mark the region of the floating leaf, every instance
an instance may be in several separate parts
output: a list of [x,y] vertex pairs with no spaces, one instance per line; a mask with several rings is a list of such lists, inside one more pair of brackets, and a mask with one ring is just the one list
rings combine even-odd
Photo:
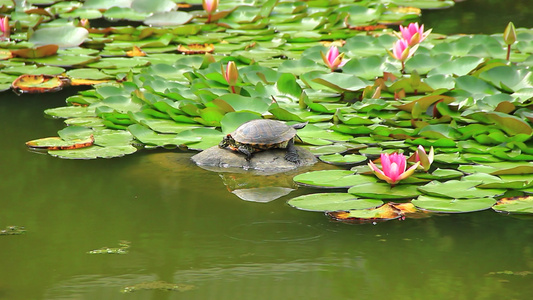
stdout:
[[70,83],[69,79],[65,77],[61,76],[41,75],[22,75],[13,81],[11,86],[14,91],[19,94],[24,93],[36,93],[53,92],[61,90],[65,86],[69,85]]
[[52,45],[46,45],[34,48],[19,49],[15,50],[10,50],[14,57],[31,58],[37,58],[49,56],[56,54],[60,46],[51,44]]
[[529,213],[533,213],[533,196],[524,196],[526,197],[503,198],[498,200],[497,204],[492,207],[495,211],[499,212],[508,213],[516,213],[520,214]]
[[170,11],[166,12],[162,12],[153,14],[145,19],[143,22],[147,25],[156,26],[177,26],[185,24],[192,20],[193,17],[194,16],[186,12],[180,11]]
[[343,155],[336,153],[338,154],[334,154],[324,155],[320,156],[319,159],[324,162],[336,165],[344,165],[359,164],[366,161],[368,157],[361,155],[351,154],[347,155]]
[[355,175],[354,176],[354,172],[347,170],[321,170],[323,171],[318,171],[303,173],[296,176],[292,179],[297,183],[303,185],[321,188],[346,188],[363,183],[369,183],[376,182],[375,178],[371,176]]
[[363,199],[355,198],[352,194],[344,193],[314,193],[316,194],[305,195],[294,198],[286,202],[291,206],[299,209],[311,211],[333,211],[357,209],[365,209],[379,206],[383,204],[382,200],[368,199]]
[[496,202],[493,198],[480,198],[458,199],[441,198],[435,197],[425,196],[421,196],[417,199],[412,201],[415,206],[422,209],[433,212],[448,213],[463,213],[484,210],[491,208]]
[[329,212],[325,213],[334,220],[339,221],[350,223],[355,223],[359,224],[380,222],[385,221],[401,218],[403,216],[400,210],[388,203],[386,203],[377,208],[354,210],[345,211]]
[[26,142],[26,145],[30,148],[35,149],[58,150],[69,150],[82,148],[92,146],[94,142],[94,137],[92,134],[89,138],[85,139],[64,140],[59,137],[55,137],[43,138]]
[[30,42],[36,45],[56,45],[61,48],[77,47],[87,39],[89,32],[85,28],[68,25],[69,26],[51,27],[47,27],[36,29],[29,39],[29,43]]
[[417,186],[410,184],[402,184],[392,187],[387,183],[379,182],[374,183],[364,183],[355,185],[350,188],[348,192],[357,196],[365,198],[382,199],[408,199],[417,197],[421,193],[417,190]]
[[481,183],[481,181],[468,181],[470,180],[463,181],[451,180],[444,183],[433,181],[423,186],[419,187],[419,190],[426,194],[439,197],[450,198],[475,198],[490,197],[502,194],[506,191],[502,189],[479,189],[475,187]]

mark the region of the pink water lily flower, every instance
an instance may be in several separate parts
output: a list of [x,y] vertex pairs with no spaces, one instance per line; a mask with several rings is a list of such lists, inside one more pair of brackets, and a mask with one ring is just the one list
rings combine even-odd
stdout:
[[202,0],[202,5],[204,9],[207,13],[208,14],[208,18],[207,23],[210,23],[212,14],[215,12],[218,6],[219,2],[219,0]]
[[390,154],[386,153],[381,153],[381,163],[382,169],[380,169],[370,160],[368,164],[374,174],[380,179],[384,180],[393,186],[398,182],[412,175],[416,169],[420,165],[420,161],[416,163],[408,169],[406,171],[406,158],[403,154],[395,153]]
[[429,31],[424,32],[424,25],[420,25],[420,27],[418,23],[410,23],[407,27],[403,27],[402,25],[399,26],[401,35],[400,38],[406,40],[409,46],[413,46],[421,42],[431,33],[432,29],[428,30]]
[[406,39],[399,39],[393,46],[392,52],[392,56],[398,60],[403,62],[404,61],[408,58],[414,54],[414,53],[411,49]]
[[429,153],[430,154],[427,153],[422,145],[419,145],[416,151],[415,152],[415,160],[416,162],[420,162],[420,166],[421,166],[423,170],[427,172],[429,170],[434,159],[434,148],[431,146]]
[[323,52],[320,53],[325,64],[333,71],[340,67],[342,67],[348,61],[343,61],[344,53],[339,53],[337,46],[331,46],[325,56]]
[[4,40],[9,39],[10,35],[10,28],[9,23],[9,19],[6,15],[6,17],[0,17],[0,40]]
[[233,93],[236,93],[235,86],[237,82],[239,77],[238,70],[234,61],[229,61],[225,71],[223,65],[221,65],[221,71],[226,81],[230,87]]
[[419,45],[418,44],[412,47],[410,47],[406,39],[399,39],[393,46],[392,52],[389,51],[389,54],[396,59],[400,61],[402,66],[401,68],[401,72],[403,73],[405,68],[405,61],[412,56],[413,56]]

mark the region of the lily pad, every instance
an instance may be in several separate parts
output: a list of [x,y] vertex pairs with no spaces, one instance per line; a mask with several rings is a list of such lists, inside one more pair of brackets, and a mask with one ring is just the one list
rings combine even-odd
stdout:
[[472,181],[468,180],[464,181],[451,180],[441,183],[442,182],[433,181],[423,186],[419,187],[419,190],[428,195],[446,198],[476,198],[491,197],[502,194],[506,191],[503,189],[479,189],[475,187],[483,182],[479,181]]
[[287,202],[291,206],[302,210],[315,211],[336,211],[340,210],[363,209],[380,206],[384,203],[380,200],[372,199],[363,199],[355,198],[352,194],[344,193],[316,193],[314,194],[300,196],[292,199]]
[[359,164],[365,162],[367,159],[367,157],[362,155],[351,154],[347,155],[343,155],[336,153],[338,154],[323,155],[319,157],[320,160],[324,162],[336,165],[348,165]]
[[351,187],[348,191],[350,193],[363,198],[382,199],[408,199],[415,198],[420,195],[416,185],[408,184],[403,184],[392,187],[389,184],[381,182],[376,182],[374,183],[368,183],[358,184]]
[[393,205],[389,203],[385,203],[379,207],[375,208],[344,211],[329,212],[325,213],[330,217],[337,221],[360,224],[369,223],[381,222],[400,218],[403,216],[402,212]]
[[420,196],[418,199],[410,201],[418,208],[433,212],[446,213],[463,213],[484,210],[491,208],[497,201],[492,198],[481,198],[459,199],[440,198],[436,197],[424,196]]
[[80,27],[71,26],[50,27],[40,28],[35,31],[28,41],[36,45],[56,45],[60,48],[64,48],[77,47],[86,40],[89,35],[87,29]]
[[378,181],[374,177],[368,176],[359,175],[355,175],[354,172],[347,170],[323,170],[321,171],[316,171],[304,173],[298,175],[293,178],[295,182],[302,185],[320,188],[347,188],[356,185],[364,183],[370,183]]
[[527,213],[529,214],[533,213],[533,196],[527,196],[525,197],[509,198],[505,198],[498,200],[498,203],[492,207],[495,211],[499,212],[508,213],[514,213],[523,214]]

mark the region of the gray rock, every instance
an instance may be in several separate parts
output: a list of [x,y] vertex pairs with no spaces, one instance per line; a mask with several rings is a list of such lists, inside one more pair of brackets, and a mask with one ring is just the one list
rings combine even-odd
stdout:
[[300,158],[300,164],[295,164],[284,159],[286,153],[286,149],[272,149],[255,153],[249,162],[245,160],[245,155],[226,149],[222,149],[217,146],[213,146],[193,156],[192,159],[198,166],[211,171],[222,172],[236,172],[238,169],[256,171],[262,174],[272,174],[290,171],[303,167],[308,167],[314,165],[317,161],[316,157],[309,151],[303,148],[296,146],[297,152]]

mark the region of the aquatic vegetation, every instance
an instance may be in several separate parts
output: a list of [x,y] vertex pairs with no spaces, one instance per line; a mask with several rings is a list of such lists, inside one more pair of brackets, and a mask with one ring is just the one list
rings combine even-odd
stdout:
[[384,180],[392,186],[393,186],[401,180],[405,179],[412,175],[416,169],[420,165],[420,161],[417,162],[412,166],[408,169],[406,169],[407,163],[407,159],[403,154],[395,153],[390,154],[386,153],[382,153],[380,158],[381,166],[381,170],[371,161],[368,162],[368,164],[374,174],[380,179]]
[[514,24],[510,21],[508,25],[505,29],[503,35],[503,39],[505,43],[507,46],[507,54],[506,58],[509,62],[510,59],[511,47],[511,45],[515,43],[517,39],[516,30]]
[[195,289],[195,286],[191,285],[183,284],[175,284],[162,281],[153,281],[151,282],[144,282],[129,286],[126,287],[121,290],[122,293],[129,293],[142,290],[150,290],[171,291],[177,291],[182,292],[190,290]]
[[7,17],[0,17],[0,40],[8,40],[10,36],[11,31],[9,23],[9,17],[5,16]]
[[424,40],[428,37],[432,30],[432,28],[424,32],[424,25],[420,25],[416,22],[412,23],[405,27],[399,24],[400,34],[398,34],[400,39],[407,41],[409,47],[413,47],[414,45],[418,44]]
[[110,248],[108,247],[103,247],[99,249],[93,250],[86,252],[89,254],[127,254],[131,243],[128,241],[120,241],[119,243],[119,247]]
[[0,235],[20,235],[25,233],[26,231],[24,227],[22,226],[8,226],[1,230],[0,231]]
[[238,70],[234,61],[229,61],[228,63],[225,72],[223,66],[221,66],[221,70],[224,75],[224,78],[230,87],[232,93],[236,94],[235,84],[236,86],[239,77]]
[[344,53],[339,53],[337,46],[333,45],[328,49],[328,50],[326,54],[324,55],[322,51],[320,52],[323,60],[326,65],[332,72],[346,64],[347,61],[343,61]]
[[207,13],[208,17],[206,22],[209,23],[211,22],[212,15],[217,9],[219,1],[217,0],[202,0],[202,5],[204,9]]
[[426,172],[429,171],[430,168],[434,160],[434,148],[430,147],[429,155],[423,146],[419,145],[416,150],[414,154],[410,157],[409,157],[408,161],[419,162],[420,162],[419,167],[421,169]]
[[[413,1],[410,8],[370,1],[342,1],[332,6],[328,1],[285,2],[259,0],[253,5],[240,1],[229,3],[209,1],[182,11],[173,1],[155,0],[146,5],[147,1],[130,1],[126,6],[114,6],[104,1],[69,2],[39,5],[39,14],[29,8],[23,18],[9,3],[4,11],[12,23],[20,24],[8,40],[0,41],[0,58],[5,67],[0,70],[0,89],[24,93],[53,91],[84,83],[94,86],[68,98],[64,106],[45,110],[48,116],[64,119],[66,127],[58,132],[57,137],[31,140],[28,146],[61,158],[80,159],[117,157],[156,147],[203,150],[218,144],[225,135],[249,119],[266,118],[309,124],[298,132],[299,145],[308,149],[323,161],[352,170],[320,171],[298,175],[293,180],[305,186],[346,189],[349,205],[339,207],[336,197],[322,197],[319,207],[325,212],[340,207],[347,210],[360,199],[373,199],[409,202],[419,210],[443,212],[464,212],[490,208],[508,192],[529,193],[532,185],[532,116],[529,110],[533,88],[533,37],[531,29],[508,27],[503,35],[439,35],[417,23],[421,8],[442,8],[452,6],[454,1]],[[403,177],[400,168],[394,179],[381,168],[372,169],[389,183],[378,181],[368,170],[367,163],[383,153],[414,154],[411,162],[419,164],[419,172]],[[109,26],[109,20],[127,20],[131,26]],[[306,199],[294,206],[307,207]],[[400,219],[411,216],[399,210]],[[513,57],[506,56],[512,44]],[[393,31],[395,25],[401,25],[399,33]]]

